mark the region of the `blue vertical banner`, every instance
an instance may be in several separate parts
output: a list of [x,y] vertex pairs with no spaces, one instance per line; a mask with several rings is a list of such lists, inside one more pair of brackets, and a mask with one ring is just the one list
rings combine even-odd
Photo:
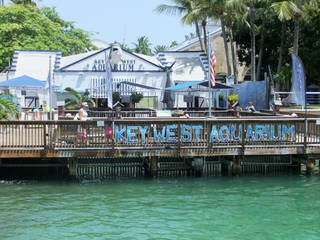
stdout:
[[305,75],[303,65],[301,59],[293,53],[292,54],[293,81],[292,86],[292,102],[298,105],[305,107],[306,105],[306,100],[305,93],[306,95],[305,82]]
[[108,55],[107,55],[105,51],[105,57],[106,73],[107,91],[107,97],[108,101],[107,103],[109,108],[112,109],[113,107],[112,88],[112,82],[111,67]]

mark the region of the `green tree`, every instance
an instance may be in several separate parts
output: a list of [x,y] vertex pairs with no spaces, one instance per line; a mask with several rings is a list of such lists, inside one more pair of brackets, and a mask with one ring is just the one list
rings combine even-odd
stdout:
[[182,15],[183,14],[184,14],[181,20],[183,23],[188,24],[194,24],[196,29],[196,33],[198,37],[200,44],[201,50],[205,50],[203,44],[200,32],[199,23],[199,16],[197,13],[193,13],[193,11],[197,8],[199,0],[170,0],[172,1],[174,5],[172,5],[162,4],[160,5],[154,10],[160,13],[162,13],[167,12],[165,13],[174,15],[178,13]]
[[142,36],[137,39],[137,43],[134,43],[135,46],[134,51],[137,53],[139,53],[150,56],[152,55],[151,47],[151,44],[147,36]]
[[157,45],[156,47],[155,45],[154,52],[155,55],[158,53],[162,51],[164,51],[168,49],[168,47],[164,45]]
[[305,15],[306,13],[304,20],[301,25],[301,29],[300,34],[301,40],[299,49],[299,54],[304,64],[305,72],[306,72],[307,80],[309,84],[313,83],[319,85],[320,85],[320,79],[319,81],[320,71],[319,65],[320,59],[320,33],[319,29],[320,23],[320,7],[316,8],[310,5],[305,7]]
[[133,104],[139,103],[143,97],[143,95],[139,93],[132,93],[131,96],[131,100]]
[[63,55],[69,55],[89,51],[97,48],[90,41],[88,33],[80,29],[75,28],[72,23],[63,21],[53,9],[45,8],[41,10],[32,6],[13,5],[8,7],[6,6],[0,8],[0,71],[4,69],[8,64],[12,57],[13,51],[17,49],[57,50],[61,50]]
[[277,15],[278,19],[280,20],[282,24],[281,33],[281,41],[279,51],[279,55],[277,69],[277,74],[280,74],[281,68],[282,66],[284,46],[286,27],[286,22],[292,19],[294,15],[295,12],[297,12],[297,8],[295,4],[293,2],[289,1],[283,1],[281,2],[276,2],[271,5]]
[[10,115],[14,115],[14,114],[18,113],[17,107],[15,105],[12,101],[10,101],[8,97],[11,97],[8,95],[0,93],[0,120],[8,120],[10,116]]
[[173,41],[170,45],[170,48],[172,48],[178,45],[178,42],[177,41]]
[[81,106],[83,102],[87,102],[89,105],[94,106],[95,106],[95,104],[94,100],[90,98],[90,94],[87,90],[82,94],[79,93],[75,90],[71,88],[67,88],[64,90],[72,96],[72,97],[65,100],[65,107],[68,109],[79,109]]
[[11,2],[13,2],[15,4],[20,4],[25,6],[29,5],[36,6],[36,2],[31,0],[11,0]]
[[281,1],[281,4],[285,6],[294,10],[293,14],[294,26],[294,36],[293,47],[293,51],[297,56],[299,53],[299,40],[300,24],[301,20],[302,20],[306,17],[307,17],[305,13],[306,9],[309,6],[316,8],[319,6],[319,0],[293,0],[289,1]]
[[225,52],[227,67],[227,74],[231,76],[231,69],[229,52],[228,47],[228,43],[226,29],[225,16],[226,4],[226,0],[199,0],[199,7],[205,9],[203,12],[207,14],[207,17],[212,17],[216,19],[220,19],[222,34],[224,41]]

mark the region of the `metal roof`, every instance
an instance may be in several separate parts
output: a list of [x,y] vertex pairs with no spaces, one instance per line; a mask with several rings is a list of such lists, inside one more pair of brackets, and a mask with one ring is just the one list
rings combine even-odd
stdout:
[[26,75],[24,75],[16,78],[15,78],[2,82],[0,82],[0,87],[43,87],[47,84],[44,82]]

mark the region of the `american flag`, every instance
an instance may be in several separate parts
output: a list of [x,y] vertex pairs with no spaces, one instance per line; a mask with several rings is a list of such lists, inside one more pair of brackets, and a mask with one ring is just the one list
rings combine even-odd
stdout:
[[[215,54],[213,50],[210,46],[210,58],[209,65],[210,63],[209,70],[210,82],[212,87],[215,86],[215,75],[214,71],[216,64],[216,59]],[[212,45],[210,44],[208,45]]]

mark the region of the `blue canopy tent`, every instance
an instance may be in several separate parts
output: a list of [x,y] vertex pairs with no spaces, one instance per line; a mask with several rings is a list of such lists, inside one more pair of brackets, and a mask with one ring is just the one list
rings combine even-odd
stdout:
[[11,79],[6,81],[0,82],[0,87],[45,87],[46,85],[46,83],[42,81],[36,79],[26,75],[24,75],[19,77]]
[[[199,86],[199,85],[204,87],[206,88],[198,89],[188,89],[187,92],[196,92],[194,91],[201,92],[210,92],[222,90],[229,90],[234,88],[220,83],[216,83],[215,86],[209,88],[208,85],[208,80],[204,80],[202,81],[196,81],[188,82],[181,84],[165,88],[166,92],[168,90],[172,91],[181,92],[183,92],[187,90],[182,91],[178,91],[185,88],[190,88],[193,86]],[[209,108],[210,110],[211,109],[210,104],[209,102]],[[211,114],[209,109],[209,111],[209,117]],[[210,100],[210,97],[209,98]]]
[[146,85],[141,84],[125,81],[123,82],[118,83],[121,84],[125,84],[141,88],[152,90],[161,90],[158,88],[153,87]]
[[[181,84],[173,86],[164,89],[166,90],[170,90],[177,91],[182,89],[185,88],[193,86],[200,85],[206,87],[208,87],[208,80],[203,80],[205,81],[194,81]],[[220,83],[215,83],[217,84],[213,87],[210,88],[214,89],[232,89],[233,87],[225,85]]]

